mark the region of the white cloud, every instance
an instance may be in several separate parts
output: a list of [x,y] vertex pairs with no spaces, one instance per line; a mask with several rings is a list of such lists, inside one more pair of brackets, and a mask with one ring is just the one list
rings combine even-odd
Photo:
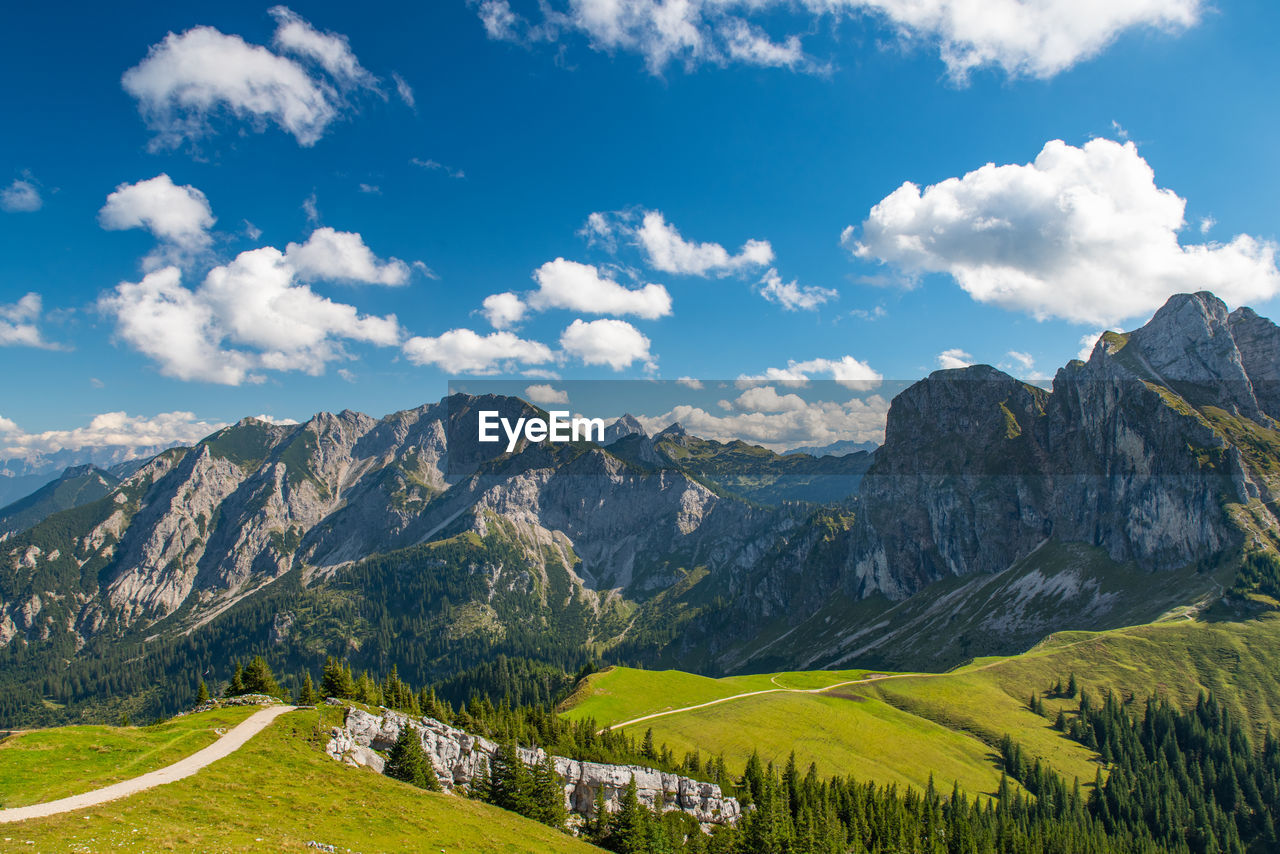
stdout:
[[1217,223],[1216,219],[1211,216],[1207,216],[1200,219],[1199,226],[1199,230],[1201,234],[1207,234]]
[[842,401],[803,401],[797,406],[791,399],[800,400],[796,394],[778,395],[774,394],[775,400],[763,394],[760,399],[768,409],[751,409],[741,397],[735,402],[724,401],[726,414],[716,414],[691,405],[679,405],[662,414],[635,416],[651,435],[678,420],[691,434],[718,441],[743,440],[779,451],[798,446],[831,444],[838,441],[883,442],[889,401],[879,395]]
[[630,324],[622,320],[604,319],[587,322],[577,318],[561,335],[560,343],[565,352],[580,359],[586,365],[607,365],[617,372],[637,361],[646,362],[646,367],[652,367],[653,363],[650,353],[650,340]]
[[814,286],[800,286],[796,280],[785,284],[775,269],[770,268],[761,280],[761,294],[769,301],[778,303],[788,310],[793,311],[800,309],[807,310],[814,310],[828,301],[836,298],[838,294],[835,290]]
[[402,339],[396,316],[361,315],[354,306],[333,302],[297,281],[298,272],[285,254],[270,246],[241,253],[231,263],[212,269],[195,291],[183,286],[179,268],[167,267],[154,271],[137,283],[123,282],[99,299],[99,309],[116,320],[116,336],[157,363],[162,375],[232,385],[263,380],[262,371],[299,371],[314,375],[322,374],[328,362],[348,358],[342,342],[351,341],[393,347]]
[[358,88],[376,89],[377,80],[358,63],[344,36],[320,32],[283,6],[270,10],[278,23],[273,44],[301,61],[206,26],[198,26],[179,34],[171,33],[150,48],[144,60],[123,74],[122,87],[137,100],[144,119],[157,134],[152,147],[174,148],[184,140],[196,141],[212,132],[212,120],[225,113],[247,121],[257,131],[272,123],[293,135],[302,147],[314,145],[336,119],[353,111],[345,93]]
[[33,212],[39,210],[44,204],[36,184],[28,180],[15,179],[8,187],[0,191],[0,208],[8,212]]
[[216,222],[205,194],[191,185],[177,186],[165,172],[156,177],[131,184],[122,183],[108,196],[98,215],[99,223],[104,229],[115,230],[142,228],[152,233],[164,246],[151,260],[151,266],[163,259],[180,260],[208,249],[212,241],[209,231]]
[[448,331],[436,337],[414,337],[405,342],[402,350],[411,363],[422,365],[434,365],[449,374],[487,374],[513,370],[517,365],[542,364],[553,361],[554,356],[550,348],[539,342],[522,339],[510,332],[500,331],[483,336],[469,329],[461,328]]
[[1087,362],[1091,356],[1096,344],[1105,331],[1101,330],[1096,332],[1086,334],[1080,337],[1079,341],[1080,349],[1076,356],[1079,360]]
[[1178,232],[1184,225],[1185,200],[1155,184],[1153,171],[1132,144],[1096,138],[1078,149],[1059,141],[1048,142],[1032,164],[987,166],[923,189],[908,182],[873,207],[857,234],[851,225],[842,237],[855,256],[887,262],[909,275],[948,273],[975,299],[1040,318],[1058,317],[1081,323],[1108,325],[1150,314],[1173,293],[1211,289],[1231,305],[1265,300],[1280,293],[1275,244],[1240,234],[1229,243],[1179,244]]
[[807,408],[807,403],[798,394],[790,393],[780,396],[774,386],[759,386],[746,389],[734,401],[730,402],[730,408],[746,411],[781,412],[797,411]]
[[569,397],[567,391],[559,390],[548,384],[535,384],[526,387],[524,394],[526,399],[534,403],[546,405],[555,404],[569,404]]
[[404,262],[394,257],[382,263],[365,244],[360,234],[352,232],[340,232],[330,227],[322,227],[313,231],[305,244],[289,243],[286,248],[285,258],[298,275],[305,279],[356,282],[397,286],[407,284],[411,268]]
[[382,193],[380,186],[361,182],[357,184],[357,188],[362,194],[377,195],[381,195]]
[[854,309],[849,312],[850,316],[856,317],[863,320],[872,321],[878,320],[884,318],[888,313],[884,307],[879,305],[870,310],[862,309]]
[[805,361],[789,360],[786,368],[769,367],[762,375],[741,375],[736,382],[739,387],[775,383],[793,387],[804,387],[814,376],[825,375],[848,389],[867,391],[878,387],[883,380],[883,376],[866,363],[847,355],[837,360],[818,358]]
[[0,304],[0,346],[26,346],[52,349],[51,345],[44,340],[38,325],[42,310],[42,299],[39,293],[29,292],[15,303],[9,304]]
[[451,178],[458,179],[465,179],[466,173],[462,170],[453,168],[447,165],[433,159],[423,159],[415,157],[410,160],[411,164],[418,166],[421,168],[433,171],[442,171]]
[[277,29],[273,37],[273,44],[279,51],[296,55],[316,62],[343,88],[367,88],[376,90],[378,85],[377,78],[361,66],[351,49],[347,38],[340,34],[318,31],[308,22],[284,6],[276,6],[268,11],[277,20]]
[[685,240],[674,226],[667,222],[660,211],[646,211],[640,226],[630,231],[646,253],[650,265],[657,270],[678,274],[705,276],[709,274],[726,275],[754,267],[761,267],[773,262],[774,254],[769,241],[752,239],[747,241],[735,256],[718,243],[696,243]]
[[974,68],[999,68],[1010,76],[1050,77],[1100,52],[1121,34],[1134,29],[1181,30],[1196,24],[1202,8],[1202,0],[1124,0],[1084,4],[1071,0],[986,0],[980,5],[954,0],[710,0],[575,0],[540,4],[541,20],[536,24],[513,11],[508,0],[482,0],[478,11],[489,38],[523,42],[554,41],[565,31],[583,35],[594,50],[606,52],[626,51],[641,54],[650,72],[658,75],[673,62],[690,69],[701,64],[726,65],[732,63],[820,72],[825,67],[805,54],[800,37],[820,28],[826,18],[835,23],[854,17],[874,19],[906,42],[922,42],[935,45],[953,80],[963,82]]
[[416,107],[416,101],[413,89],[407,81],[398,73],[393,73],[392,78],[396,88],[397,93],[403,103],[412,109]]
[[959,348],[952,348],[942,352],[937,355],[936,360],[940,369],[949,370],[969,367],[974,363],[972,355]]
[[178,445],[190,445],[228,425],[199,419],[191,412],[177,411],[157,414],[153,416],[131,416],[122,411],[95,415],[87,425],[70,429],[28,433],[22,430],[11,420],[0,417],[0,456],[24,458],[66,450],[109,448],[145,449]]
[[676,380],[677,383],[694,390],[700,390],[704,388],[704,384],[698,379],[686,376],[682,376]]
[[526,296],[528,307],[538,310],[560,308],[595,314],[632,315],[653,320],[671,314],[671,299],[665,287],[659,284],[647,284],[637,289],[628,289],[603,273],[595,266],[558,258],[545,263],[534,272],[533,277],[539,287]]
[[302,203],[300,207],[303,211],[309,224],[315,225],[319,223],[321,219],[320,213],[318,209],[318,203],[317,194],[313,191]]
[[483,302],[482,314],[495,329],[505,329],[518,324],[525,314],[527,307],[517,294],[509,292],[504,292],[487,296]]
[[1010,350],[1006,355],[1011,364],[1017,365],[1023,372],[1034,370],[1034,358],[1030,354],[1023,352]]

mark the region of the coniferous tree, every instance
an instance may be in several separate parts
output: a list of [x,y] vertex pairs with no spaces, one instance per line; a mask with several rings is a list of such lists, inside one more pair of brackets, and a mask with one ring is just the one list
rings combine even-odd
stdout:
[[564,789],[558,776],[551,756],[548,754],[532,769],[530,787],[534,814],[530,816],[543,823],[556,828],[563,828],[567,819],[567,812],[564,802]]
[[197,705],[205,705],[211,701],[211,697],[207,686],[202,677],[199,682],[196,701]]
[[332,657],[328,657],[325,664],[321,686],[321,694],[325,697],[344,699],[354,698],[355,688],[349,667],[344,663]]
[[440,791],[441,787],[432,763],[423,749],[418,731],[412,726],[406,725],[402,729],[384,767],[384,774],[430,791]]
[[319,699],[309,672],[305,672],[303,676],[295,701],[295,705],[304,706],[314,706],[319,700]]
[[244,681],[244,672],[241,664],[237,661],[234,667],[233,675],[224,692],[224,697],[232,697],[239,696],[245,693]]
[[253,657],[248,665],[244,670],[242,676],[242,693],[275,696],[282,693],[281,688],[275,679],[271,669],[263,656],[259,655]]
[[619,854],[649,854],[651,848],[650,817],[647,810],[639,801],[635,778],[633,773],[620,799],[619,810],[611,819],[612,833],[609,839],[609,849]]

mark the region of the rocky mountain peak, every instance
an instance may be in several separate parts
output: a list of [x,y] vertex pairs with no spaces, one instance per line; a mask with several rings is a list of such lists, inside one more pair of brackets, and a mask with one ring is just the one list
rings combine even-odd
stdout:
[[627,412],[606,428],[603,445],[608,446],[627,436],[634,435],[647,436],[647,432],[636,418]]
[[[1119,340],[1106,351],[1144,379],[1152,379],[1170,386],[1194,405],[1213,405],[1255,419],[1263,415],[1245,361],[1251,362],[1260,375],[1276,372],[1274,360],[1267,361],[1266,355],[1274,356],[1280,346],[1274,325],[1252,313],[1239,315],[1233,324],[1224,302],[1210,292],[1173,295],[1146,325]],[[1246,345],[1243,351],[1234,333],[1238,327]]]

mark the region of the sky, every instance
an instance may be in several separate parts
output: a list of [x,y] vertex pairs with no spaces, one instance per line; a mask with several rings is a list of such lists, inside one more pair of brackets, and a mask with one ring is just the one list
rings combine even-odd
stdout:
[[982,362],[1041,383],[1108,328],[1135,329],[1172,293],[1205,289],[1274,317],[1279,307],[1276,131],[1278,7],[1260,0],[993,0],[980,6],[948,0],[445,0],[419,4],[225,3],[199,10],[188,4],[9,4],[0,16],[0,111],[0,457],[103,444],[186,442],[247,415],[293,421],[346,407],[378,415],[440,399],[459,376],[511,379],[550,401],[567,399],[565,382],[662,379],[675,396],[698,380],[725,388],[703,401],[644,402],[651,420],[684,412],[712,439],[735,435],[778,446],[876,438],[891,387],[941,369]]

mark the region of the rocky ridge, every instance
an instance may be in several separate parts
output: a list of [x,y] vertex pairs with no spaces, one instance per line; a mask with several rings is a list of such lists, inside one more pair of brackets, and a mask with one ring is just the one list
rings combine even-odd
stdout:
[[[334,728],[324,750],[331,758],[353,765],[368,767],[381,773],[386,762],[379,752],[391,750],[405,726],[415,729],[443,787],[448,791],[467,786],[480,775],[487,774],[490,758],[498,747],[493,741],[461,731],[427,716],[417,719],[383,708],[378,716],[357,707],[346,706],[343,726]],[[564,783],[565,808],[572,814],[591,819],[599,792],[603,789],[608,810],[617,811],[622,793],[634,776],[639,800],[648,808],[663,811],[683,810],[705,826],[737,823],[742,810],[736,798],[724,796],[718,785],[639,766],[612,765],[551,756],[557,774]],[[541,763],[547,755],[540,749],[518,748],[522,761],[531,766]],[[341,700],[329,699],[330,704],[344,705]]]

